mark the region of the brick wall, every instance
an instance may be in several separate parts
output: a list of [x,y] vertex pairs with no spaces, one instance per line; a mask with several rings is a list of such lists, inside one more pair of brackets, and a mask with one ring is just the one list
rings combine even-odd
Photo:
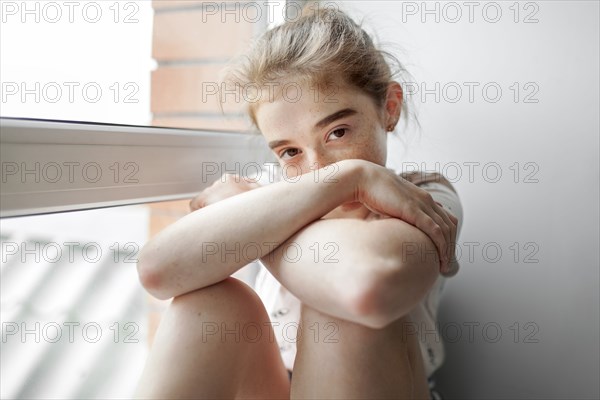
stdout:
[[[222,114],[216,95],[206,95],[207,83],[213,89],[218,86],[218,73],[228,60],[248,47],[251,40],[265,30],[267,25],[265,21],[253,22],[256,14],[252,14],[253,8],[243,8],[245,1],[153,1],[154,14],[152,57],[157,61],[157,69],[151,73],[151,111],[153,115],[152,124],[156,126],[244,131],[251,128],[248,118],[244,115],[239,105],[225,106]],[[151,237],[189,212],[188,206],[189,200],[162,202],[149,205],[151,212],[150,233]],[[170,301],[159,301],[148,295],[151,308],[148,340],[151,344],[162,313]]]

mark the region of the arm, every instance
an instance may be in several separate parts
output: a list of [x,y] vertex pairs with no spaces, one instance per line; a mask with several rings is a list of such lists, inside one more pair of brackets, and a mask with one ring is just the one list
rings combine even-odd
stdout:
[[[327,214],[341,204],[359,202],[377,214],[400,219],[426,233],[436,245],[439,254],[445,254],[449,250],[453,251],[450,239],[457,228],[454,221],[445,211],[435,203],[428,193],[400,178],[388,169],[364,160],[347,159],[334,163],[337,167],[335,182],[318,181],[318,177],[325,174],[316,170],[300,176],[296,182],[285,181],[222,199],[231,188],[226,187],[212,192],[209,197],[218,202],[204,207],[208,196],[201,194],[197,200],[201,209],[185,217],[162,231],[143,248],[139,258],[138,271],[143,285],[155,297],[165,299],[217,283],[254,259],[263,257],[303,227]],[[361,298],[360,294],[349,293],[350,299]],[[440,262],[442,269],[447,265]],[[350,309],[357,309],[351,304]]]
[[160,299],[166,299],[214,284],[226,278],[246,264],[269,253],[305,225],[323,216],[339,205],[354,199],[357,175],[357,164],[352,160],[342,160],[333,166],[335,174],[313,171],[300,176],[292,181],[286,180],[230,197],[187,215],[157,234],[141,250],[137,267],[141,283],[152,295]]
[[[373,327],[382,327],[407,313],[427,294],[438,275],[438,269],[432,266],[439,257],[438,250],[430,238],[420,229],[400,219],[389,218],[377,220],[337,219],[315,221],[290,238],[270,255],[262,259],[269,271],[291,292],[303,302],[325,313]],[[460,218],[452,217],[457,224],[463,218],[459,203],[434,194],[436,200],[442,201],[445,205],[435,202],[442,207],[448,207],[449,200]],[[425,175],[416,185],[434,181],[440,183],[456,193],[451,184],[442,176]],[[450,233],[450,237],[455,241],[458,224]],[[295,259],[296,247],[302,250],[300,258]],[[326,261],[325,256],[334,252],[333,257]],[[283,256],[287,249],[293,258]],[[407,177],[414,184],[416,175]],[[454,247],[450,250],[454,256]]]
[[416,227],[396,218],[387,218],[378,220],[342,219],[317,220],[299,231],[271,253],[261,260],[273,275],[293,294],[306,304],[324,313],[374,328],[381,328],[406,314],[422,299],[433,284],[439,273],[439,257],[436,247],[429,237]]

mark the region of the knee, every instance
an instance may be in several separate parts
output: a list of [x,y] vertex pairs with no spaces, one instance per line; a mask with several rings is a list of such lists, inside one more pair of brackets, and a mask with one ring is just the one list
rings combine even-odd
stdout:
[[186,313],[184,314],[194,313],[200,317],[226,319],[242,319],[254,320],[268,317],[263,304],[259,297],[253,289],[241,280],[231,277],[226,278],[226,279],[215,284],[174,297],[170,307],[172,311]]

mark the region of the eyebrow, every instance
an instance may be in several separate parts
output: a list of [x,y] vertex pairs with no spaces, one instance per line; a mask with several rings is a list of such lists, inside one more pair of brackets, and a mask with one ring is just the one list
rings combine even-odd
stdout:
[[[346,108],[335,112],[316,123],[314,129],[320,129],[326,126],[339,119],[359,113],[355,110],[350,108]],[[289,144],[291,141],[283,139],[284,140],[276,140],[269,142],[269,148],[273,149],[281,145]]]

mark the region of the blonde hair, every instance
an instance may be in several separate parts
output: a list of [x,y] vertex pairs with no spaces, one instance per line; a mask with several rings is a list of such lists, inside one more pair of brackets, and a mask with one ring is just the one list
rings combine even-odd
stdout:
[[[335,78],[342,78],[343,82],[361,90],[373,100],[379,112],[383,109],[388,87],[396,75],[410,75],[396,57],[390,53],[377,48],[368,34],[344,12],[334,8],[321,8],[314,5],[303,7],[300,17],[292,21],[288,21],[266,32],[256,40],[248,52],[238,57],[221,72],[221,80],[228,85],[232,84],[238,88],[262,88],[268,83],[281,82],[292,77],[300,78],[319,88],[326,86]],[[247,102],[247,112],[254,126],[258,129],[255,113],[258,102]],[[401,116],[408,122],[408,114],[409,108],[406,95],[403,93]],[[396,65],[396,71],[392,71],[390,64]]]

